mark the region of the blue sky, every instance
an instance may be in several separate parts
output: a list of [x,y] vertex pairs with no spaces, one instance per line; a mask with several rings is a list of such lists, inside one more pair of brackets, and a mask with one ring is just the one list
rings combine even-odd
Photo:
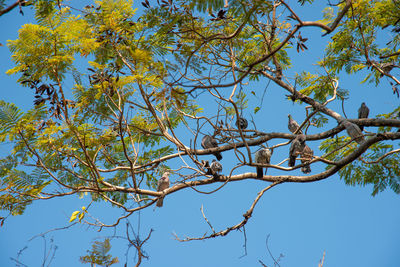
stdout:
[[[396,267],[400,265],[400,230],[399,196],[388,190],[372,198],[372,187],[347,187],[337,174],[327,179],[315,183],[293,184],[282,184],[268,191],[262,198],[255,209],[252,218],[246,226],[247,254],[244,258],[244,234],[238,231],[231,232],[228,236],[205,241],[182,243],[174,240],[173,232],[181,237],[202,235],[210,230],[200,211],[202,204],[208,218],[217,231],[242,221],[242,215],[250,206],[259,191],[269,184],[257,181],[249,180],[229,184],[215,194],[206,195],[187,189],[166,197],[164,207],[160,209],[147,209],[140,213],[140,234],[143,239],[150,229],[154,229],[151,239],[143,248],[151,257],[140,266],[261,266],[258,261],[262,260],[267,266],[273,266],[273,260],[268,254],[265,242],[269,234],[269,248],[276,259],[282,252],[281,266],[317,266],[325,250],[325,266],[379,266]],[[41,266],[45,252],[44,239],[39,236],[30,241],[32,237],[52,229],[68,226],[70,214],[91,202],[86,198],[80,199],[75,196],[47,201],[40,201],[30,206],[22,216],[8,218],[4,226],[0,228],[0,266],[16,266],[10,257],[16,258],[18,251],[27,246],[18,260],[28,266]],[[124,236],[125,224],[115,229],[105,229],[101,232],[84,225],[77,224],[65,230],[56,231],[46,234],[47,250],[52,242],[58,247],[53,261],[50,266],[80,266],[79,259],[91,246],[92,241],[113,236]],[[10,60],[10,53],[5,45],[7,40],[17,38],[17,31],[22,24],[33,22],[32,12],[25,8],[23,17],[16,10],[1,17],[0,52],[0,81],[0,99],[15,103],[24,110],[31,108],[33,92],[16,84],[17,76],[6,76],[5,71],[13,66]],[[366,102],[370,109],[370,117],[391,111],[399,105],[399,99],[392,94],[389,83],[384,79],[377,88],[360,83],[364,76],[349,77],[340,74],[340,87],[350,89],[350,98],[345,104],[346,112],[349,117],[356,117],[360,102]],[[254,116],[258,129],[265,131],[287,132],[287,114],[291,113],[298,122],[304,119],[304,106],[295,105],[284,100],[285,92],[272,83],[267,87],[262,109]],[[311,71],[316,67],[311,64],[323,55],[322,44],[329,41],[330,36],[322,37],[319,29],[309,28],[301,31],[303,36],[309,38],[309,50],[298,54],[294,49],[290,52],[294,65],[292,73],[304,70]],[[99,202],[90,212],[110,223],[123,212]],[[127,244],[124,240],[116,238],[112,241],[111,255],[118,256],[122,263],[113,266],[123,266]],[[298,12],[306,20],[321,19],[320,6],[304,8]],[[248,84],[257,91],[257,97],[250,97],[250,106],[258,106],[260,99],[260,93],[266,86],[266,81]],[[287,157],[288,146],[274,152],[271,163],[277,163]],[[235,158],[226,151],[222,162],[225,171],[234,166]],[[207,107],[206,113],[214,110],[215,104],[207,99],[200,99]],[[134,215],[128,220],[138,229],[139,215]],[[317,148],[319,142],[309,142],[316,155],[322,154]],[[0,144],[0,156],[7,152],[7,145]],[[322,170],[322,165],[313,166],[313,174]],[[340,112],[339,106],[333,102],[329,107]],[[205,186],[200,190],[211,190],[216,186]],[[281,173],[276,170],[267,170],[271,175]],[[325,130],[313,128],[309,132],[314,133]],[[327,127],[334,127],[336,122],[330,122]],[[127,255],[134,258],[134,249]],[[269,145],[275,144],[280,141],[273,141]],[[185,136],[185,132],[179,132],[181,136]],[[250,111],[243,114],[249,117]],[[175,181],[176,177],[172,176],[170,180]],[[242,171],[251,171],[249,167]]]

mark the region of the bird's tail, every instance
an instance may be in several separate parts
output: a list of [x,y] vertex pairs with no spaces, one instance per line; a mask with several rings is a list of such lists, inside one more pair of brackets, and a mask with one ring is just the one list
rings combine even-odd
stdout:
[[222,159],[222,156],[220,152],[218,152],[214,154],[218,161]]
[[214,173],[213,176],[214,179],[217,180],[218,180],[220,175],[218,173]]
[[261,167],[256,167],[257,173],[257,178],[262,178],[263,176],[263,168]]
[[310,165],[306,165],[306,166],[301,167],[301,171],[306,174],[310,173],[311,171]]
[[289,159],[288,166],[293,167],[295,165],[296,157],[294,156],[290,156]]
[[158,200],[156,204],[157,207],[162,207],[163,205],[163,201],[164,197],[162,197],[159,199]]

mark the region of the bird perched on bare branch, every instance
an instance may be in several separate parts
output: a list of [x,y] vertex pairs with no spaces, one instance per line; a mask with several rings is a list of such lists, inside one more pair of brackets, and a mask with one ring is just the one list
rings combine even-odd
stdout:
[[[262,148],[255,153],[255,163],[264,164],[269,164],[272,155],[272,151],[270,149],[266,148]],[[263,176],[263,168],[258,166],[256,168],[257,174],[257,178],[262,178]],[[266,169],[265,173],[267,171],[267,167]]]
[[248,123],[247,119],[243,118],[244,117],[239,117],[237,121],[236,122],[236,126],[241,129],[242,129],[242,130],[247,128],[248,127]]
[[[169,177],[169,172],[164,172],[163,176],[158,180],[158,182],[157,191],[160,192],[168,188],[169,188],[170,184]],[[159,198],[156,204],[157,207],[161,207],[163,206],[163,202],[164,196],[163,196]]]
[[211,164],[210,167],[212,174],[216,180],[219,176],[219,173],[222,172],[222,164],[218,161],[217,161],[214,159],[213,159]]
[[[368,118],[369,113],[369,109],[366,105],[365,102],[363,102],[358,110],[358,116],[359,120],[361,118]],[[364,127],[365,126],[359,126],[360,130],[363,131]]]
[[[218,144],[215,138],[209,135],[205,135],[202,139],[201,146],[205,149],[213,148],[218,147]],[[221,160],[222,158],[222,156],[220,152],[217,152],[213,153],[217,159],[217,160]]]
[[[289,121],[288,122],[288,129],[293,133],[295,133],[298,128],[299,128],[299,124],[294,120],[290,114],[288,114]],[[298,133],[296,134],[302,134],[302,131],[300,130],[296,132]]]
[[[390,74],[390,72],[391,72],[393,68],[397,67],[397,68],[400,66],[393,64],[395,63],[387,62],[385,63],[383,63],[379,64],[380,67],[382,71],[386,74]],[[382,73],[381,72],[380,77],[382,77],[385,75]]]
[[356,124],[352,123],[347,120],[344,120],[342,123],[345,127],[349,136],[353,139],[358,143],[360,144],[364,142],[365,140],[361,130],[360,129]]
[[[303,150],[300,156],[302,164],[306,164],[308,161],[312,160],[314,153],[312,149],[307,145],[305,145]],[[311,169],[310,164],[304,165],[306,166],[301,167],[301,171],[306,174],[310,173],[311,171]]]
[[306,139],[306,137],[304,134],[300,134],[296,136],[296,137],[293,141],[290,147],[289,154],[289,160],[288,165],[292,168],[295,164],[296,159],[299,154],[301,154],[304,149],[306,145],[305,143]]

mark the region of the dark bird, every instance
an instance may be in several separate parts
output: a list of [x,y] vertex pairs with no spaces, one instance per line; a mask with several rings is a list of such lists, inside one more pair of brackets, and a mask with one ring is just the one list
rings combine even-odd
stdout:
[[[160,192],[168,188],[169,188],[170,184],[169,177],[169,172],[164,172],[163,176],[158,180],[158,182],[157,191]],[[164,195],[157,200],[156,206],[158,207],[162,207],[163,205],[163,203]]]
[[236,122],[236,126],[241,129],[242,129],[242,130],[247,128],[248,127],[248,123],[247,119],[243,118],[244,117],[239,117],[237,121]]
[[[306,164],[308,161],[312,160],[314,152],[313,151],[308,145],[305,145],[305,146],[300,156],[302,164]],[[310,165],[308,164],[301,167],[301,171],[306,174],[310,173],[311,171]]]
[[212,174],[216,180],[219,176],[219,173],[222,172],[222,164],[218,161],[217,161],[214,159],[213,159],[211,164],[210,167]]
[[[369,109],[366,105],[365,102],[363,102],[358,110],[358,116],[359,120],[361,118],[368,118],[369,113]],[[363,131],[364,127],[365,126],[359,126],[360,130]]]
[[306,145],[305,143],[306,139],[306,137],[304,134],[300,134],[296,136],[296,137],[293,141],[290,147],[289,154],[289,160],[288,165],[292,168],[295,164],[296,159],[299,154],[303,151]]
[[[255,163],[264,164],[269,164],[272,155],[272,151],[270,149],[266,148],[262,148],[255,153]],[[258,166],[256,168],[257,174],[257,178],[262,178],[263,176],[263,168]],[[267,167],[266,170],[267,172]]]
[[[209,135],[205,135],[202,140],[201,145],[204,148],[202,149],[206,149],[218,147],[218,144],[215,138]],[[217,160],[221,160],[222,158],[222,156],[220,152],[217,152],[213,153],[217,159]]]
[[290,114],[288,114],[289,121],[288,122],[288,129],[293,133],[295,133],[297,131],[297,134],[302,134],[302,132],[300,129],[298,132],[297,129],[299,128],[299,124],[294,120]]
[[345,119],[342,123],[345,127],[349,136],[353,139],[358,143],[360,144],[364,142],[364,140],[365,140],[361,130],[360,129],[357,125],[346,120]]

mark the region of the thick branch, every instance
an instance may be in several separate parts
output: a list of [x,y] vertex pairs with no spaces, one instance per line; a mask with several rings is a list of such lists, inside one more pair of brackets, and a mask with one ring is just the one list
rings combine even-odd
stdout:
[[11,5],[6,8],[5,8],[1,10],[0,11],[0,16],[1,16],[9,12],[18,6],[24,6],[28,3],[27,2],[23,0],[19,0],[17,1]]

